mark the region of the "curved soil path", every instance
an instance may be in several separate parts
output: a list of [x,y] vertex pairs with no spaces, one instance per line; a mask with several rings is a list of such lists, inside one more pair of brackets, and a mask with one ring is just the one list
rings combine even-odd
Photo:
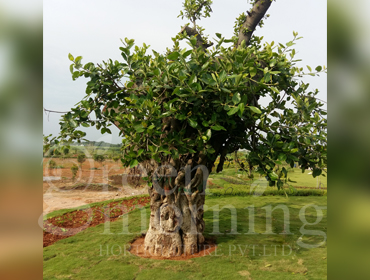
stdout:
[[89,227],[92,227],[105,222],[106,220],[113,221],[117,220],[121,215],[130,212],[136,208],[148,205],[150,201],[150,196],[145,197],[133,198],[132,199],[112,202],[104,206],[95,206],[82,210],[78,210],[66,213],[62,215],[47,219],[43,223],[43,247],[49,246],[62,239],[64,239],[74,235],[84,230]]

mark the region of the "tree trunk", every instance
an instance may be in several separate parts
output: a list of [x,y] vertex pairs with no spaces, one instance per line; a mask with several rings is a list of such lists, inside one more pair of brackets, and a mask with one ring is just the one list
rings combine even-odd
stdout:
[[[205,191],[208,174],[208,168],[204,166],[204,160],[199,160],[203,165],[194,168],[190,160],[184,168],[180,168],[174,164],[168,164],[164,167],[156,167],[159,172],[153,174],[153,184],[149,189],[149,194],[151,198],[150,205],[151,212],[149,228],[145,238],[144,246],[148,255],[168,257],[184,255],[191,255],[199,252],[199,247],[204,241],[203,233],[205,228],[205,224],[203,220],[203,208],[205,200]],[[193,172],[190,171],[193,167]]]

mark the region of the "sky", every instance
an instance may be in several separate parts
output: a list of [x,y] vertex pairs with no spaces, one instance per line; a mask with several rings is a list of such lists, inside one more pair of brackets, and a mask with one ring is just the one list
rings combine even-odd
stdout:
[[[49,0],[43,2],[43,65],[44,69],[43,78],[43,96],[44,108],[57,111],[67,111],[84,97],[87,79],[82,77],[73,82],[69,68],[70,62],[68,58],[70,52],[74,57],[83,56],[82,63],[92,62],[97,63],[109,59],[122,61],[119,48],[123,45],[120,40],[125,38],[134,39],[136,44],[141,46],[144,42],[153,49],[160,53],[164,53],[167,47],[172,48],[171,37],[175,36],[187,21],[177,17],[182,7],[182,1],[178,0],[137,1],[129,0],[80,0],[76,1],[66,0]],[[307,64],[314,68],[319,65],[327,65],[327,16],[326,1],[320,0],[277,0],[272,3],[267,13],[271,16],[266,20],[263,28],[257,28],[254,34],[258,36],[264,36],[265,42],[286,43],[293,39],[293,30],[304,38],[298,41],[295,46],[297,59],[303,59],[297,65],[306,68]],[[250,8],[247,0],[213,0],[211,17],[197,22],[197,24],[205,28],[204,34],[209,34],[209,39],[216,38],[215,33],[220,33],[227,38],[231,38],[236,17]],[[95,141],[103,141],[111,143],[120,143],[121,139],[118,135],[118,129],[112,126],[112,135],[103,135],[93,127],[80,129],[87,133],[86,138]],[[310,83],[310,90],[319,89],[319,99],[327,100],[327,75],[322,73],[319,77],[306,77],[302,78],[305,83]],[[43,134],[57,136],[59,132],[59,122],[61,115],[54,113],[44,114],[43,125]]]

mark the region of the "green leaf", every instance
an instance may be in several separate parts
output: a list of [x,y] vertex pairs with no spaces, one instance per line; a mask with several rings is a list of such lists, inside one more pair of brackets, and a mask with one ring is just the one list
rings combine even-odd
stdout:
[[312,72],[312,70],[310,66],[308,64],[307,67],[310,72]]
[[140,149],[139,151],[138,149],[137,156],[138,157],[143,153],[144,149]]
[[222,70],[219,77],[220,77],[220,82],[223,83],[226,79],[227,75],[225,71],[223,70]]
[[284,161],[287,159],[287,155],[280,153],[278,157],[279,160],[283,162]]
[[245,104],[244,103],[240,103],[238,106],[241,116],[243,113],[245,108]]
[[188,121],[191,127],[192,126],[194,128],[198,127],[197,126],[197,122],[194,120],[189,118]]
[[208,129],[206,133],[206,135],[209,141],[209,139],[210,139],[212,134],[211,129]]
[[195,46],[197,42],[197,40],[195,36],[193,36],[189,39],[190,41],[192,46]]
[[233,108],[229,111],[228,112],[227,114],[230,116],[236,113],[237,111],[238,113],[239,107],[235,107]]
[[218,38],[221,39],[222,35],[219,33],[215,33]]
[[209,127],[209,125],[207,121],[203,121],[202,124],[203,126],[208,127]]
[[267,72],[264,77],[265,82],[268,83],[270,80],[270,74],[271,73]]
[[275,87],[270,87],[275,93],[279,94],[280,93],[278,89]]
[[159,68],[155,68],[157,69],[153,70],[154,75],[159,76],[161,72]]
[[175,60],[181,55],[177,52],[173,52],[166,57],[170,60]]
[[144,128],[142,124],[137,124],[139,125],[135,125],[134,128],[136,131],[142,130]]
[[322,69],[322,67],[320,66],[318,66],[314,69],[318,72],[320,72]]
[[68,57],[70,61],[74,61],[74,58],[69,52]]
[[224,130],[226,131],[226,130],[223,126],[219,125],[215,125],[210,128],[217,131]]
[[235,93],[233,96],[232,100],[235,105],[239,103],[241,100],[241,98],[240,93]]
[[251,78],[255,76],[257,73],[257,69],[253,67],[251,67],[250,66],[249,71]]
[[313,174],[312,174],[314,178],[317,176],[321,175],[322,171],[322,170],[318,168],[314,168],[313,170]]
[[191,54],[192,52],[192,50],[190,50],[186,51],[183,55],[182,54],[183,58],[185,58]]
[[260,114],[263,112],[259,111],[261,110],[256,107],[252,106],[248,106],[252,112],[257,113],[255,114]]
[[269,173],[268,174],[268,175],[272,181],[275,181],[279,178],[277,174],[273,171]]
[[138,165],[139,164],[138,160],[134,159],[132,160],[131,160],[130,164],[130,168],[132,168]]

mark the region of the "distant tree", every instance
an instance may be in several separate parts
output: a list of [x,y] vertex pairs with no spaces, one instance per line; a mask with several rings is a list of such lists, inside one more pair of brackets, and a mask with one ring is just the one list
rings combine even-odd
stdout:
[[86,160],[86,155],[84,154],[80,154],[77,156],[77,160],[80,164],[81,170],[82,168],[83,161],[84,163]]
[[59,149],[57,148],[53,148],[53,154],[56,158],[57,157],[61,156],[61,153]]
[[69,153],[69,148],[68,147],[64,147],[63,150],[63,154],[66,155]]
[[113,159],[114,162],[116,162],[122,157],[118,156],[114,156]]
[[99,162],[101,164],[103,164],[104,160],[105,162],[105,157],[102,155],[98,154],[94,154],[93,157],[94,161]]
[[73,164],[72,168],[71,166],[72,176],[73,174],[72,179],[76,179],[75,178],[77,174],[77,172],[79,169],[77,165]]
[[56,162],[53,160],[49,160],[48,163],[48,167],[54,169],[52,168],[56,168]]

